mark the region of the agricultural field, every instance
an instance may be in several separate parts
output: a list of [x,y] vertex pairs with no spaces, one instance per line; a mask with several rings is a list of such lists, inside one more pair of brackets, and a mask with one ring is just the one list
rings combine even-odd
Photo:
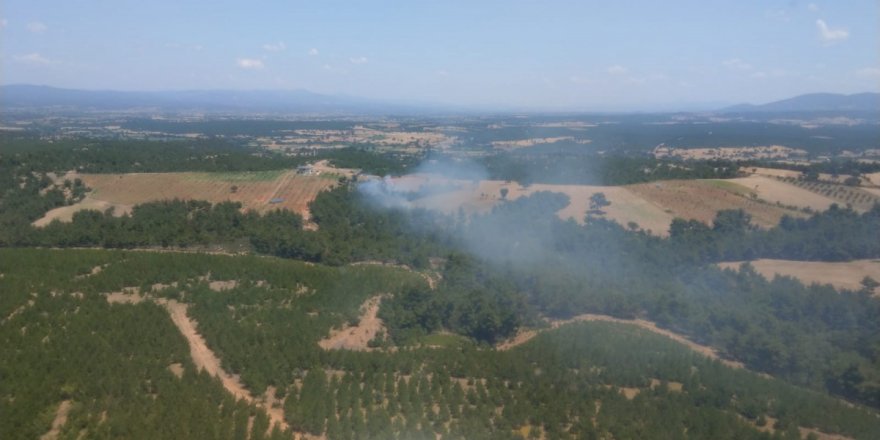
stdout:
[[87,209],[105,210],[114,207],[114,213],[120,215],[129,212],[134,205],[153,201],[177,199],[188,200],[203,200],[215,203],[230,201],[242,203],[242,210],[253,210],[261,213],[276,209],[285,209],[302,214],[308,220],[308,205],[321,191],[331,188],[338,183],[334,174],[301,175],[289,170],[277,171],[205,173],[192,172],[176,173],[79,174],[67,175],[67,179],[80,178],[91,191],[82,202],[49,211],[45,216],[35,222],[35,226],[43,226],[54,220],[68,221],[76,211]]
[[753,223],[761,227],[768,228],[776,225],[783,215],[798,216],[804,215],[795,210],[760,201],[749,188],[738,183],[734,180],[698,180],[666,181],[626,186],[632,191],[644,199],[663,208],[664,211],[675,217],[698,220],[710,224],[719,210],[742,209],[751,215]]
[[[395,190],[409,192],[430,191],[412,201],[414,206],[456,213],[460,209],[467,213],[484,213],[505,199],[512,200],[544,191],[566,194],[570,199],[570,204],[557,213],[561,219],[573,219],[583,225],[589,206],[590,196],[602,192],[611,204],[603,209],[603,216],[629,228],[634,222],[639,228],[660,236],[665,236],[673,219],[677,217],[711,223],[718,211],[728,209],[743,209],[751,215],[754,223],[765,228],[775,226],[784,215],[802,218],[805,214],[787,204],[819,210],[827,209],[834,201],[777,180],[758,176],[726,180],[674,180],[622,186],[570,185],[535,184],[525,186],[512,182],[493,180],[465,181],[430,175],[410,175],[392,180]],[[430,188],[440,188],[431,193]]]
[[[566,185],[534,184],[525,187],[517,183],[494,180],[483,180],[471,181],[451,179],[432,175],[409,175],[402,178],[392,180],[394,187],[400,191],[418,191],[434,187],[442,188],[436,193],[430,193],[413,201],[413,206],[438,210],[449,213],[456,213],[460,209],[467,214],[485,213],[504,200],[513,200],[540,192],[550,192],[566,194],[570,199],[570,204],[557,213],[563,221],[570,218],[583,225],[588,210],[590,197],[596,193],[603,193],[611,204],[603,209],[606,217],[626,226],[631,222],[637,223],[639,227],[660,235],[665,235],[674,217],[660,207],[642,198],[627,187],[617,186]],[[502,190],[506,191],[506,195],[502,196]]]
[[756,174],[746,177],[736,178],[729,180],[746,188],[752,193],[756,194],[757,198],[770,203],[801,208],[808,208],[814,211],[821,211],[829,208],[831,204],[838,202],[834,199],[809,190],[765,174]]
[[851,205],[856,211],[865,211],[870,209],[876,203],[880,203],[880,196],[875,192],[857,187],[819,181],[813,181],[795,180],[789,179],[788,182],[798,187],[819,195],[830,198],[840,205],[845,206]]
[[[846,262],[821,262],[763,259],[748,261],[757,272],[766,278],[771,279],[777,275],[793,277],[806,284],[829,284],[838,289],[857,290],[863,289],[862,280],[867,277],[880,281],[880,260],[857,260]],[[725,269],[739,270],[743,262],[723,262],[718,265]],[[875,287],[873,295],[880,296],[880,287]]]

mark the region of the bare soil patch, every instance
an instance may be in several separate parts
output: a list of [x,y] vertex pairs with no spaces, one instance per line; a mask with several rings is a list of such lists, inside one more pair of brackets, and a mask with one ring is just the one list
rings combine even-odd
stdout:
[[235,280],[229,280],[225,281],[209,281],[209,288],[216,292],[220,292],[236,288],[238,286],[238,282]]
[[169,371],[173,374],[179,379],[182,378],[184,370],[183,365],[179,363],[173,363],[168,366]]
[[58,220],[62,222],[71,222],[74,213],[85,210],[95,210],[103,212],[112,208],[115,216],[120,216],[130,213],[132,208],[131,204],[116,203],[108,201],[95,199],[90,196],[86,196],[83,200],[75,204],[56,208],[49,211],[41,218],[32,223],[34,226],[43,227],[49,224],[54,220]]
[[381,301],[381,296],[376,296],[367,300],[361,307],[362,315],[359,322],[356,326],[345,326],[341,329],[332,331],[328,337],[318,342],[319,346],[326,350],[342,349],[360,351],[371,351],[372,347],[368,347],[368,342],[374,338],[380,331],[384,331],[384,324],[381,319],[377,317]]
[[107,302],[111,304],[137,304],[145,300],[144,296],[140,294],[138,288],[127,288],[122,291],[107,293],[106,298]]
[[69,413],[72,407],[72,402],[69,400],[64,400],[58,406],[50,431],[41,436],[41,440],[52,440],[57,439],[64,425],[66,424]]
[[[848,262],[829,262],[759,259],[750,262],[757,272],[766,278],[771,279],[777,275],[794,277],[806,284],[816,283],[821,284],[829,284],[839,289],[858,290],[862,288],[861,282],[867,275],[880,282],[880,260],[856,260]],[[739,270],[742,262],[724,262],[718,264],[721,268]],[[880,296],[880,286],[874,290],[874,296]]]

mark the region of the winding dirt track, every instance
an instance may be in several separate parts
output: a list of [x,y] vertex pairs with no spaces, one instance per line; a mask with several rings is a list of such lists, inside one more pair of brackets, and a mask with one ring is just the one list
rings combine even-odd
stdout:
[[[630,320],[611,317],[606,315],[587,314],[583,314],[566,320],[556,320],[550,321],[551,329],[556,329],[563,325],[570,324],[575,322],[594,321],[612,322],[625,324],[634,325],[657,334],[662,335],[684,345],[695,352],[714,360],[718,360],[723,364],[732,368],[744,368],[744,364],[740,362],[723,359],[715,349],[694,342],[681,335],[665,329],[660,328],[653,322],[641,319],[636,319]],[[515,337],[496,346],[498,350],[508,350],[525,343],[532,339],[544,330],[527,330],[521,332]]]

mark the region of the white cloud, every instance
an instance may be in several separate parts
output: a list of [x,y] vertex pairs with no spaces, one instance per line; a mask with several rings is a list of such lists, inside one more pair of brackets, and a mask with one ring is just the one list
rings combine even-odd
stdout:
[[626,67],[619,65],[612,65],[606,69],[607,73],[613,75],[623,75],[627,73],[628,73],[628,69]]
[[35,22],[31,22],[27,23],[26,27],[29,32],[36,33],[40,33],[45,32],[48,28],[48,26],[43,23],[38,21],[33,21]]
[[820,38],[825,42],[829,44],[838,41],[846,40],[849,36],[849,31],[843,28],[835,29],[830,28],[823,19],[816,19],[816,25],[819,31]]
[[241,68],[246,69],[257,70],[265,68],[263,61],[258,59],[244,58],[239,58],[237,61],[237,65]]
[[4,18],[0,19],[0,29],[1,29],[5,28],[8,24],[8,20]]
[[281,41],[280,41],[276,43],[268,43],[263,45],[263,49],[267,51],[274,52],[278,52],[283,51],[287,48],[285,43]]
[[319,55],[319,50],[316,48],[312,48],[308,51],[308,55],[312,56],[316,56]]
[[855,74],[858,76],[868,78],[880,78],[880,67],[867,67],[856,70]]
[[32,65],[46,65],[53,64],[56,62],[43,56],[38,53],[34,52],[29,54],[15,56],[14,59],[19,62]]
[[445,77],[449,76],[449,75],[448,71],[441,69],[436,72],[438,76]]
[[749,70],[754,69],[752,65],[738,58],[732,58],[734,59],[729,59],[722,62],[722,65],[725,67],[738,70]]
[[809,11],[816,12],[819,10],[819,6],[815,3],[812,3],[808,4],[807,8]]
[[360,56],[362,57],[353,57],[348,60],[353,64],[365,64],[369,61],[366,57]]

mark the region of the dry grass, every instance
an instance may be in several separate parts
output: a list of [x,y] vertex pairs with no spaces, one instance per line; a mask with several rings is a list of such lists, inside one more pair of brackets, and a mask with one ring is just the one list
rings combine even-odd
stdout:
[[819,211],[824,210],[829,208],[831,204],[836,203],[834,199],[816,193],[765,175],[753,175],[748,177],[732,179],[730,181],[741,185],[753,192],[761,199],[771,203],[780,203],[787,206],[796,206],[800,208],[808,208]]
[[[822,262],[783,260],[761,259],[750,262],[757,272],[766,278],[771,279],[776,275],[788,276],[796,278],[806,284],[816,283],[821,284],[829,284],[839,289],[858,290],[862,289],[861,282],[866,275],[880,282],[880,260],[856,260],[848,262]],[[718,265],[723,268],[738,270],[743,262],[725,262]],[[880,295],[880,287],[874,290],[874,295]]]
[[[308,205],[320,192],[336,185],[336,176],[300,176],[293,171],[271,171],[266,172],[218,173],[140,173],[118,174],[88,174],[76,175],[92,190],[86,199],[74,205],[55,209],[33,224],[40,226],[46,225],[54,219],[69,221],[75,211],[89,209],[104,210],[113,206],[117,215],[130,211],[133,205],[155,201],[176,199],[189,200],[204,200],[214,203],[229,201],[240,202],[243,209],[261,212],[277,209],[285,209],[302,214],[308,220]],[[275,198],[282,199],[277,203],[269,203]]]
[[752,216],[752,222],[759,226],[767,228],[777,225],[783,215],[800,216],[799,212],[762,202],[752,197],[752,190],[731,180],[675,180],[633,185],[627,187],[645,200],[662,207],[668,213],[675,217],[697,220],[709,224],[713,221],[718,211],[730,209],[742,209]]
[[454,214],[460,209],[469,214],[488,212],[497,204],[504,200],[501,196],[501,189],[508,190],[506,200],[513,200],[544,191],[566,194],[570,199],[570,204],[556,213],[562,219],[572,219],[583,224],[587,212],[590,196],[601,191],[612,204],[604,209],[605,217],[615,221],[624,226],[631,222],[638,224],[640,228],[651,231],[659,235],[666,235],[673,216],[661,207],[642,198],[628,187],[614,186],[567,185],[535,184],[525,187],[513,182],[494,180],[483,180],[473,181],[449,179],[441,176],[420,174],[407,176],[394,180],[394,185],[405,191],[417,191],[420,187],[449,186],[450,190],[442,193],[421,198],[413,202],[415,206],[434,209]]

